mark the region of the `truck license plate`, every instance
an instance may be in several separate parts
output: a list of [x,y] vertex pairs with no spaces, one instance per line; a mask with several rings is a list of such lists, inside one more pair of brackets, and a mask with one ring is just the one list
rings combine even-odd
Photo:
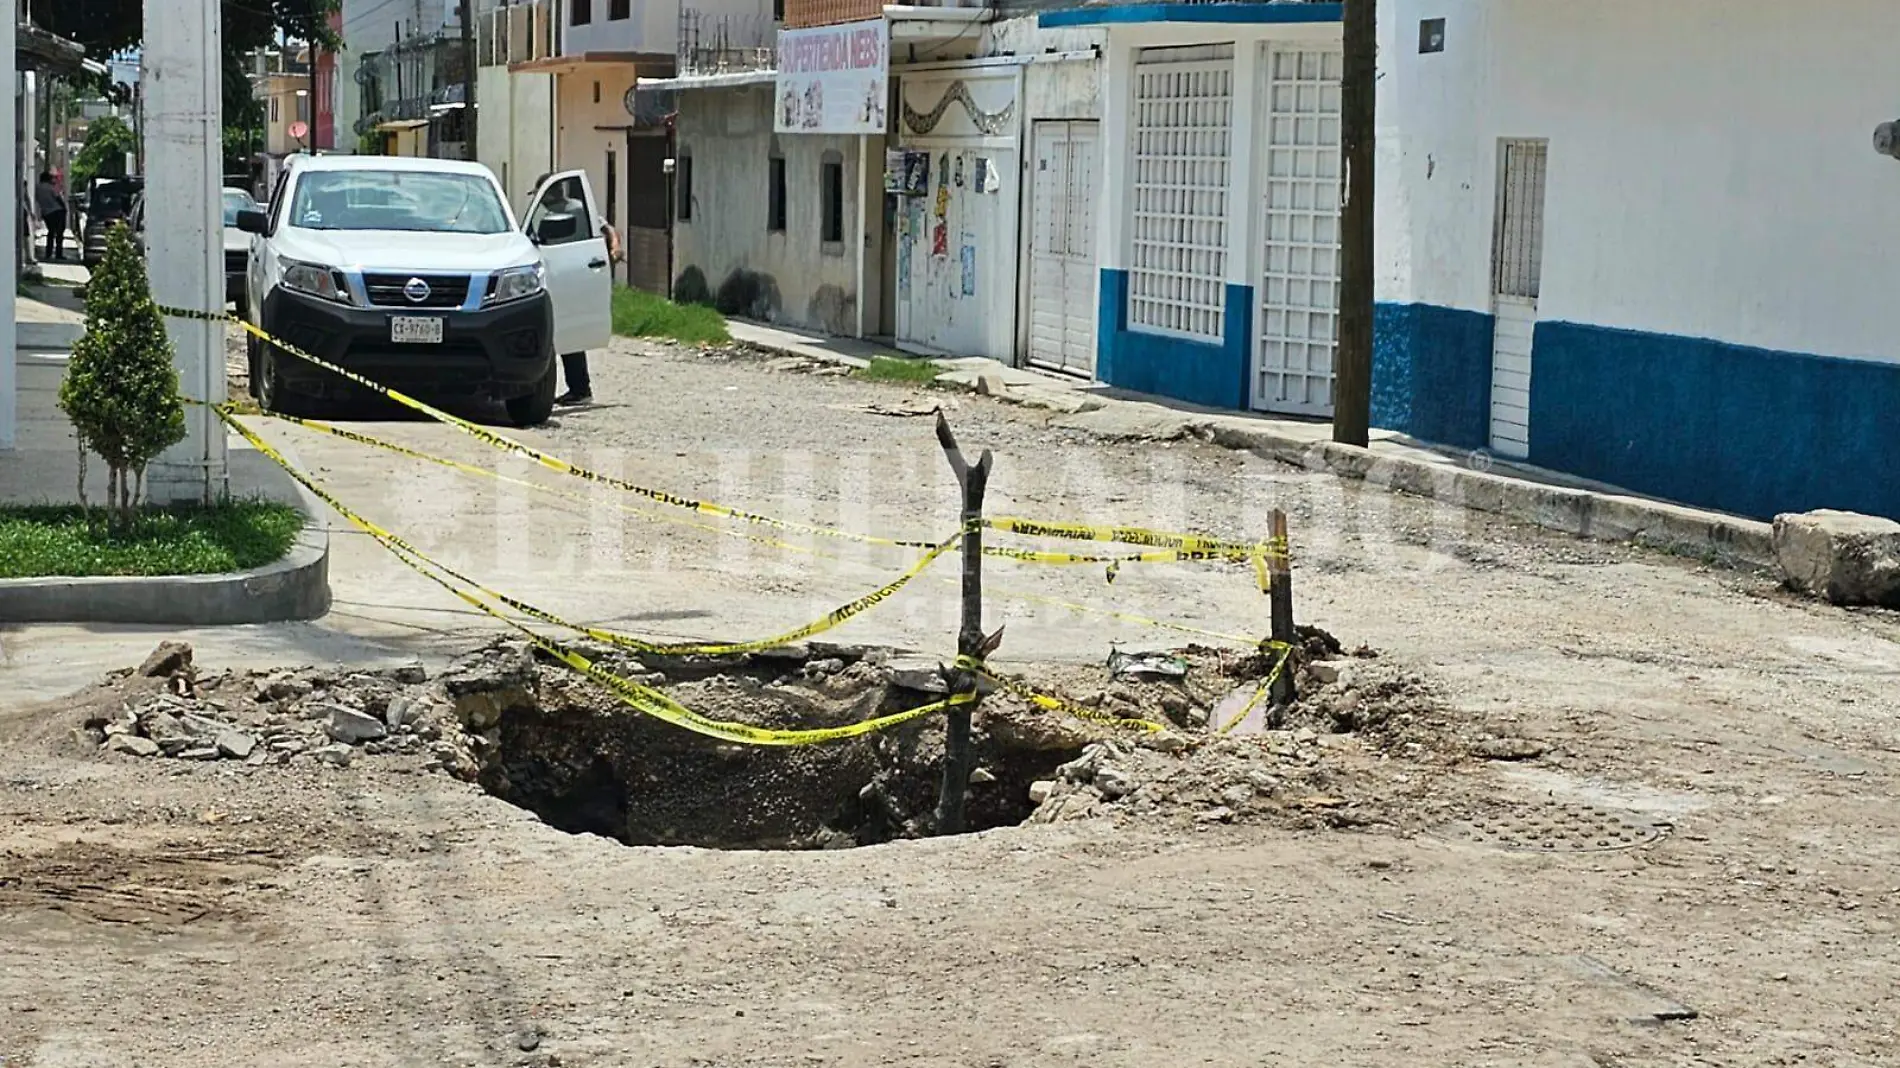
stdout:
[[390,338],[393,343],[411,343],[440,344],[444,337],[444,319],[437,317],[393,316],[390,321]]

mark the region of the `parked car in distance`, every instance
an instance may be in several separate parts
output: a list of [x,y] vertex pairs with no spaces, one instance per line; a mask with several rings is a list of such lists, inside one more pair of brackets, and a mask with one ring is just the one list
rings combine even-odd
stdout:
[[[555,355],[605,348],[611,337],[611,277],[598,207],[583,170],[551,175],[536,192],[527,226],[517,220],[493,172],[478,163],[422,158],[299,155],[289,158],[271,194],[271,211],[239,211],[236,225],[252,235],[244,312],[264,333],[385,386],[411,394],[485,397],[501,401],[516,425],[539,425],[551,415],[559,375]],[[266,411],[309,415],[320,401],[337,402],[360,388],[273,344],[248,338],[251,390]]]
[[[237,218],[240,212],[262,210],[248,192],[240,188],[227,187],[222,190],[224,301],[243,306],[250,241],[250,235],[237,227]],[[135,202],[129,221],[134,240],[141,252],[145,252],[145,197],[141,194]]]
[[82,262],[89,269],[96,268],[104,256],[107,234],[112,223],[127,219],[143,189],[143,177],[95,177],[89,183],[86,191]]

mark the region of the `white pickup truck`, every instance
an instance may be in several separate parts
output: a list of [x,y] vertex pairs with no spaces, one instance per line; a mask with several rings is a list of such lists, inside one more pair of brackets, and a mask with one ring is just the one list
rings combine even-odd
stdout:
[[[583,171],[550,175],[535,192],[527,226],[517,221],[494,174],[480,164],[432,159],[367,156],[298,156],[280,174],[266,211],[240,211],[235,222],[250,238],[244,311],[270,336],[392,388],[422,396],[485,396],[502,402],[516,425],[537,425],[549,418],[557,388],[557,356],[605,347],[611,335],[611,271],[598,208]],[[249,352],[251,391],[266,411],[309,415],[321,400],[337,400],[361,388],[254,337]]]

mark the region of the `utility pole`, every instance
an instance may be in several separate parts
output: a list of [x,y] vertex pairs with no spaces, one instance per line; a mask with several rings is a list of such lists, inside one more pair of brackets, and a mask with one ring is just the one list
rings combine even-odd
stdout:
[[318,90],[317,79],[318,43],[313,28],[312,32],[307,39],[306,57],[307,71],[307,96],[309,103],[306,116],[306,145],[309,152],[314,155],[319,146],[317,132]]
[[459,0],[460,8],[461,37],[463,46],[463,81],[464,95],[463,108],[465,147],[465,159],[472,161],[478,159],[476,97],[476,81],[477,75],[474,32],[472,13],[473,0]]
[[1340,304],[1333,439],[1338,442],[1366,447],[1369,435],[1373,340],[1373,320],[1375,156],[1374,152],[1377,49],[1376,0],[1345,0],[1343,21],[1342,151],[1345,173],[1343,188]]
[[[141,138],[147,211],[146,230],[152,296],[160,305],[211,312],[223,308],[224,282],[221,197],[222,133],[221,129],[222,65],[220,5],[218,0],[143,0],[145,33],[141,63]],[[148,470],[148,488],[154,503],[195,502],[208,504],[224,496],[228,488],[225,428],[210,406],[228,401],[224,328],[219,323],[168,317],[165,327],[173,344],[180,393],[186,401],[186,438],[164,451]]]

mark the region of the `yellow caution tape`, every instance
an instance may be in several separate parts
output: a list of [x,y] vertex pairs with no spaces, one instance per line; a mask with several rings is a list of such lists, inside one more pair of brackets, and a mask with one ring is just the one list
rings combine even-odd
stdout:
[[1140,545],[1192,553],[1210,554],[1200,559],[1245,559],[1261,553],[1270,557],[1286,553],[1284,544],[1247,544],[1220,540],[1199,535],[1173,533],[1128,526],[1101,526],[1032,520],[1014,517],[995,517],[984,521],[985,528],[1024,536]]
[[[933,543],[860,534],[842,529],[783,520],[647,487],[585,468],[437,408],[321,358],[272,335],[238,315],[159,306],[159,311],[168,316],[204,321],[232,323],[278,349],[495,447],[524,457],[561,474],[614,487],[660,504],[755,525],[866,544],[929,550]],[[1260,556],[1285,555],[1285,546],[1247,545],[1195,535],[1163,532],[1136,527],[1103,527],[1002,517],[985,521],[986,528],[1027,536],[1134,544],[1176,551],[1169,553],[1146,553],[1115,557],[1002,549],[986,554],[1045,564],[1108,564],[1110,582],[1120,564],[1135,563],[1256,560],[1262,590],[1267,588],[1266,572]]]
[[1273,669],[1241,710],[1218,728],[1217,735],[1226,736],[1249,716],[1266,696],[1282,674],[1290,658],[1291,647],[1277,642],[1280,646],[1280,654]]
[[490,592],[433,560],[388,531],[350,509],[290,463],[276,449],[225,411],[217,412],[222,420],[303,486],[410,567],[465,602],[520,633],[542,651],[564,665],[604,685],[630,707],[669,724],[728,742],[766,746],[803,746],[851,738],[883,730],[979,699],[976,693],[959,694],[923,706],[838,727],[790,730],[769,729],[728,721],[715,720],[685,708],[665,694],[605,670],[574,649],[531,630],[444,577],[449,576],[504,603],[552,622],[556,617]]
[[214,313],[160,306],[159,311],[164,315],[195,320],[233,323],[266,343],[392,401],[459,430],[491,446],[531,460],[560,474],[607,485],[661,504],[756,525],[869,544],[928,549],[933,543],[892,539],[774,518],[643,486],[581,467],[488,428],[461,418],[325,360],[272,335],[242,317],[227,313]]
[[[431,462],[470,474],[481,475],[557,498],[592,507],[594,499],[550,485],[503,474],[494,470],[419,451],[406,446],[316,420],[266,413],[268,417],[407,457]],[[1114,619],[1149,628],[1162,629],[1206,639],[1247,646],[1261,645],[1259,637],[1211,630],[1123,611],[1001,587],[986,580],[986,591],[1009,599]],[[870,566],[811,547],[732,528],[693,521],[683,517],[636,507],[619,501],[610,501],[615,508],[643,518],[725,536],[741,538],[778,549],[861,566]],[[216,406],[228,414],[242,414],[234,404]],[[939,581],[949,585],[959,585],[960,578],[946,577]],[[1009,556],[1017,551],[999,548],[994,555]]]
[[1148,733],[1157,733],[1168,729],[1165,725],[1138,718],[1120,717],[1098,711],[1060,697],[1040,692],[1020,681],[1000,675],[982,661],[966,656],[958,656],[955,661],[955,667],[977,675],[1047,711],[1061,712],[1081,719],[1103,723],[1124,729],[1138,730]]

